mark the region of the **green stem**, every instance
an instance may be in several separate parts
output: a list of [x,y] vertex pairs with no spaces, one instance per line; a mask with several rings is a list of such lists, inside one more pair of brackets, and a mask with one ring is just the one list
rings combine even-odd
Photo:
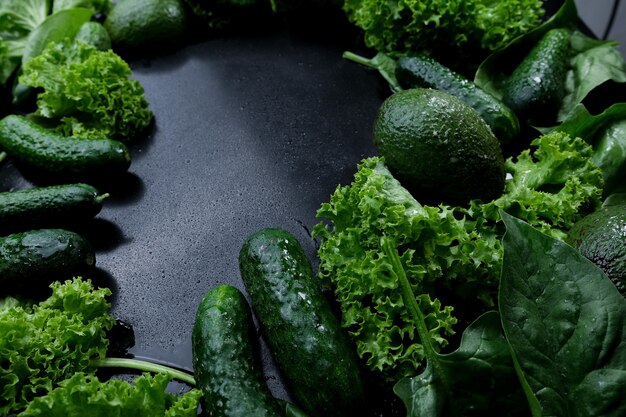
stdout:
[[368,67],[374,69],[379,69],[377,65],[373,64],[371,59],[368,59],[359,55],[353,53],[349,51],[345,51],[342,56],[343,58],[354,62]]
[[95,200],[96,203],[102,203],[106,198],[110,197],[110,194],[108,193],[104,193],[104,194],[97,196]]
[[157,373],[164,373],[175,379],[182,381],[192,386],[195,386],[195,379],[188,373],[166,366],[142,360],[123,358],[103,358],[105,359],[93,360],[90,363],[92,367],[101,368],[124,368],[150,372]]
[[7,156],[6,152],[0,152],[0,163],[5,160]]
[[393,241],[384,236],[381,239],[381,245],[384,252],[392,266],[392,273],[399,282],[402,294],[402,298],[411,315],[422,345],[423,345],[425,354],[430,366],[432,366],[434,374],[438,377],[439,381],[443,384],[447,392],[451,393],[445,374],[441,368],[439,361],[438,354],[434,347],[426,324],[424,315],[419,306],[413,291],[407,277],[396,247]]

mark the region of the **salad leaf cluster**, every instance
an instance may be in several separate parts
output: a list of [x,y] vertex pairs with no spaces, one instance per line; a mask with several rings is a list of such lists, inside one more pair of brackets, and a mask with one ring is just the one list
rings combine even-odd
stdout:
[[379,52],[386,53],[392,56],[414,52],[423,52],[431,55],[444,64],[452,67],[467,66],[470,61],[477,65],[490,51],[499,49],[539,24],[544,13],[541,0],[517,0],[502,2],[496,2],[485,0],[439,0],[435,1],[415,0],[345,0],[344,8],[350,20],[365,32],[365,43]]
[[101,51],[80,41],[66,41],[49,44],[40,55],[27,62],[24,66],[20,82],[28,86],[44,89],[37,97],[37,115],[42,116],[58,123],[57,129],[62,133],[69,136],[91,138],[107,137],[122,140],[128,140],[134,137],[151,123],[153,115],[144,96],[144,90],[140,83],[130,77],[132,71],[124,60],[112,51]]
[[90,281],[75,279],[64,283],[56,282],[51,285],[52,295],[46,300],[38,304],[6,297],[0,304],[0,368],[0,414],[5,415],[23,408],[37,396],[47,393],[60,381],[70,377],[75,373],[87,369],[92,358],[105,358],[108,342],[106,332],[113,327],[115,321],[108,311],[110,307],[107,298],[110,294],[110,289],[94,289]]
[[506,169],[511,178],[507,181],[505,193],[499,199],[485,203],[475,200],[468,208],[443,206],[433,207],[421,205],[389,172],[381,158],[370,158],[362,161],[351,185],[337,188],[329,202],[322,205],[316,215],[331,222],[316,225],[313,235],[321,239],[319,275],[322,281],[333,289],[342,309],[342,323],[356,343],[358,353],[371,369],[384,372],[393,378],[413,374],[422,366],[425,355],[424,347],[415,333],[415,327],[398,282],[389,271],[393,269],[382,250],[381,237],[392,239],[398,247],[400,260],[426,321],[433,349],[437,351],[446,346],[456,321],[450,301],[464,300],[460,313],[466,316],[465,305],[493,306],[502,262],[502,228],[499,211],[505,210],[562,239],[567,229],[586,212],[599,206],[602,189],[602,173],[591,161],[593,149],[581,139],[557,132],[537,138],[534,142],[534,152],[524,150],[516,160],[508,159]]
[[36,417],[40,416],[55,417],[80,416],[87,415],[93,417],[131,416],[138,417],[196,417],[201,391],[194,389],[181,396],[165,392],[170,379],[166,374],[142,374],[131,383],[113,378],[102,383],[96,376],[79,372],[70,378],[60,383],[58,387],[45,396],[36,398],[28,406],[18,417]]

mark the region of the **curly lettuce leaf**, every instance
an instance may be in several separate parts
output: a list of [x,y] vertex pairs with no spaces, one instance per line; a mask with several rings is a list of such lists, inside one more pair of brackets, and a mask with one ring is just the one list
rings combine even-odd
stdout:
[[[533,151],[523,151],[516,160],[509,159],[505,165],[511,177],[506,184],[506,191],[499,199],[485,203],[474,200],[468,208],[442,206],[434,207],[421,205],[389,172],[381,158],[368,158],[360,164],[352,184],[337,188],[329,203],[323,203],[316,215],[329,221],[315,226],[313,235],[321,240],[318,253],[320,258],[319,275],[323,283],[333,289],[342,309],[342,323],[356,343],[358,353],[371,369],[384,372],[394,378],[415,374],[423,364],[425,357],[423,346],[417,337],[411,317],[401,296],[399,284],[390,274],[390,264],[382,252],[380,238],[384,236],[397,243],[401,261],[421,309],[428,318],[430,336],[438,350],[446,346],[456,320],[449,300],[480,300],[485,306],[493,306],[502,260],[501,237],[503,233],[499,211],[505,210],[521,217],[554,236],[562,238],[575,221],[600,204],[602,181],[601,171],[591,162],[592,150],[585,142],[562,133],[554,133],[535,140]],[[467,317],[469,312],[460,310],[457,304],[457,311]]]
[[10,299],[4,301],[0,309],[0,379],[0,416],[21,410],[33,399],[52,390],[57,383],[88,367],[91,359],[105,357],[108,341],[105,334],[114,324],[115,320],[108,312],[110,305],[107,300],[111,290],[105,289],[95,289],[89,280],[85,281],[78,277],[64,283],[56,282],[51,285],[52,295],[46,300],[38,304]]
[[116,379],[112,379],[102,382],[95,376],[82,373],[77,373],[70,378],[60,383],[59,386],[46,395],[33,400],[28,406],[18,417],[72,417],[76,416],[105,417],[130,416],[139,417],[196,417],[201,391],[194,389],[179,397],[164,391],[171,379],[163,374],[157,374],[153,376],[145,373],[137,378],[131,383]]
[[626,103],[618,103],[611,106],[598,115],[591,115],[583,105],[579,103],[562,124],[553,129],[574,136],[584,137],[586,142],[593,146],[593,161],[601,170],[605,184],[604,189],[604,195],[609,195],[622,187],[626,165]]
[[489,274],[489,269],[498,262],[497,239],[481,239],[473,222],[458,218],[453,210],[447,206],[431,207],[420,205],[412,196],[390,173],[380,158],[368,158],[360,164],[353,183],[349,186],[337,188],[329,203],[323,203],[316,216],[329,220],[333,226],[322,223],[316,225],[313,235],[321,238],[319,271],[322,281],[333,288],[342,308],[342,324],[349,332],[356,343],[358,353],[372,369],[401,376],[414,374],[425,358],[424,347],[418,340],[412,318],[403,301],[399,283],[390,275],[391,265],[382,252],[380,237],[384,236],[394,240],[401,250],[400,258],[421,309],[427,317],[428,331],[437,350],[445,346],[456,322],[450,306],[445,306],[428,291],[441,280],[454,287],[474,288],[472,295],[495,277]]
[[544,12],[541,1],[533,0],[517,0],[502,2],[483,0],[453,1],[443,0],[432,1],[415,0],[345,0],[344,8],[350,20],[357,26],[365,31],[365,44],[379,52],[391,55],[419,52],[430,54],[445,65],[455,68],[461,67],[466,69],[473,63],[478,64],[488,51],[500,49],[512,40],[538,25]]
[[531,142],[532,149],[525,150],[514,160],[510,158],[505,163],[506,172],[510,175],[510,179],[506,181],[504,194],[496,200],[485,204],[473,202],[476,211],[480,211],[486,219],[499,220],[499,209],[526,221],[543,232],[561,240],[565,238],[567,232],[575,222],[601,205],[603,181],[601,169],[593,162],[593,150],[586,142],[579,138],[570,136],[563,132],[554,132],[540,137]]
[[95,138],[108,137],[120,140],[131,140],[151,123],[153,115],[144,96],[144,89],[138,81],[130,78],[132,71],[124,60],[112,51],[101,51],[80,41],[73,42],[66,41],[48,45],[41,54],[24,65],[24,72],[19,82],[31,87],[42,88],[43,92],[38,95],[36,114],[60,123],[58,130],[67,135]]

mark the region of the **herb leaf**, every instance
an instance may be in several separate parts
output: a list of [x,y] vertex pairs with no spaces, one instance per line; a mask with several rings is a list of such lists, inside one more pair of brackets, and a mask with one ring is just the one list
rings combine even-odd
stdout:
[[503,212],[502,217],[508,229],[503,239],[504,257],[499,296],[499,303],[504,331],[514,353],[519,377],[525,388],[534,416],[595,416],[616,417],[626,415],[626,404],[623,400],[626,395],[626,301],[603,272],[568,245],[553,239]]

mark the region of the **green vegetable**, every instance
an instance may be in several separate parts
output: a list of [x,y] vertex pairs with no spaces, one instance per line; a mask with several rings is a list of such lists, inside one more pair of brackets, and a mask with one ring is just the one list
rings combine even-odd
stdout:
[[393,92],[397,92],[402,90],[402,88],[398,82],[395,75],[396,65],[396,60],[382,53],[377,53],[373,58],[368,59],[348,51],[343,53],[343,58],[357,63],[378,71],[383,78],[388,82]]
[[16,67],[16,63],[15,63],[9,53],[7,42],[0,38],[0,90],[2,90],[13,73]]
[[503,103],[464,77],[424,55],[419,54],[399,58],[396,65],[395,76],[403,89],[407,89],[419,87],[437,89],[448,93],[460,99],[477,111],[489,126],[496,137],[505,145],[513,143],[519,134],[520,129],[519,122],[515,114]]
[[358,361],[349,338],[344,334],[339,322],[313,277],[312,268],[298,241],[289,233],[282,229],[268,228],[253,233],[243,244],[239,257],[240,272],[262,331],[287,387],[295,402],[311,415],[338,416],[352,415],[362,408],[365,398]]
[[578,105],[560,125],[553,130],[564,132],[572,136],[578,136],[583,138],[594,147],[593,161],[601,170],[605,184],[604,189],[605,196],[611,194],[623,181],[626,165],[626,103],[619,103],[613,105],[600,114],[596,115],[591,115],[582,104]]
[[534,416],[593,416],[616,417],[626,415],[626,336],[626,301],[604,273],[570,246],[550,238],[520,221],[503,214],[507,230],[504,239],[504,259],[499,297],[499,305],[504,331],[514,356],[518,374]]
[[502,96],[502,101],[522,119],[544,126],[552,124],[556,121],[558,111],[565,93],[565,82],[567,73],[570,49],[570,32],[565,29],[552,29],[545,34],[513,72],[503,87]]
[[570,40],[571,56],[568,65],[565,86],[565,95],[560,102],[558,113],[558,121],[565,120],[578,104],[593,90],[600,85],[609,80],[620,82],[626,82],[626,64],[623,57],[617,49],[615,41],[602,41],[590,38],[578,31],[579,18],[574,0],[566,0],[563,5],[555,15],[538,28],[519,38],[505,48],[495,52],[482,63],[476,73],[474,81],[479,86],[495,96],[501,98],[503,89],[514,70],[537,42],[549,31],[556,28],[566,29],[572,32]]
[[569,231],[567,242],[577,249],[584,256],[593,262],[604,271],[622,294],[626,297],[626,205],[613,204],[603,207],[580,220]]
[[425,358],[424,350],[415,333],[413,322],[399,291],[398,282],[387,274],[391,267],[380,246],[380,237],[386,236],[398,245],[402,264],[427,323],[435,351],[445,346],[456,322],[448,302],[454,302],[456,315],[475,318],[482,309],[475,300],[482,300],[483,305],[492,306],[502,259],[500,209],[517,215],[557,237],[563,238],[573,223],[599,204],[602,182],[600,170],[590,162],[593,150],[580,139],[572,139],[562,134],[552,134],[538,138],[533,145],[536,149],[524,152],[516,159],[507,159],[506,168],[513,178],[505,183],[505,192],[499,199],[487,203],[473,202],[469,209],[445,206],[433,207],[421,205],[391,174],[379,157],[363,160],[351,185],[337,188],[329,203],[323,203],[316,216],[329,220],[330,224],[321,223],[315,226],[313,235],[321,239],[319,273],[323,283],[333,289],[342,310],[342,323],[356,342],[358,353],[371,369],[399,377],[415,375]]
[[115,50],[133,53],[139,53],[148,50],[163,50],[164,48],[176,46],[182,42],[185,33],[186,19],[186,10],[183,4],[183,0],[118,0],[103,24],[110,35]]
[[95,264],[95,253],[88,241],[76,233],[61,229],[39,229],[20,233],[16,233],[0,238],[0,288],[12,288],[16,287],[20,289],[42,287],[41,282],[48,284],[51,280],[66,278],[71,275]]
[[91,417],[113,417],[122,416],[145,417],[196,417],[201,391],[193,389],[181,397],[165,392],[170,379],[166,374],[159,374],[152,376],[145,374],[137,378],[131,383],[113,379],[101,383],[96,376],[77,373],[69,379],[62,381],[59,386],[43,397],[35,398],[18,417],[58,416],[75,417],[87,415]]
[[53,0],[53,13],[55,13],[62,10],[76,8],[86,8],[90,9],[94,13],[101,13],[105,14],[109,12],[112,4],[112,0]]
[[57,129],[64,134],[84,138],[103,138],[108,137],[120,140],[132,140],[149,126],[153,116],[144,97],[144,91],[139,82],[130,78],[131,70],[126,62],[112,51],[101,51],[80,41],[74,42],[67,41],[50,45],[36,58],[24,65],[24,72],[19,81],[28,86],[44,89],[37,97],[37,114],[60,124]]
[[431,89],[414,88],[396,93],[387,98],[379,109],[374,125],[374,143],[391,171],[418,199],[449,204],[467,204],[472,198],[488,201],[501,195],[505,181],[504,160],[499,142],[481,116],[465,102],[445,92]]
[[31,168],[55,177],[81,179],[117,175],[126,172],[130,164],[130,154],[128,148],[121,142],[110,139],[84,140],[73,138],[66,138],[43,127],[23,116],[15,115],[10,115],[0,120],[0,148],[8,154]]
[[46,300],[38,304],[8,298],[0,302],[0,361],[3,365],[0,369],[0,415],[6,415],[12,412],[18,412],[37,396],[49,392],[61,381],[70,377],[75,373],[88,369],[91,359],[105,357],[108,342],[105,332],[111,329],[115,321],[107,312],[111,305],[105,299],[111,294],[109,289],[94,289],[90,281],[76,279],[62,283],[56,282],[51,285],[52,295]]
[[81,8],[75,8],[61,11],[48,17],[37,27],[32,31],[25,46],[22,57],[22,65],[41,54],[42,51],[51,43],[56,42],[60,42],[67,38],[73,39],[82,25],[90,20],[92,14],[92,10]]
[[452,2],[444,0],[431,1],[419,0],[345,0],[344,9],[352,22],[365,31],[365,44],[377,51],[395,56],[408,53],[423,52],[430,55],[447,66],[457,69],[462,66],[466,71],[485,57],[488,51],[500,49],[513,39],[538,25],[543,14],[542,2],[535,0],[518,0],[502,2],[496,2],[484,0],[469,0]]
[[[113,326],[116,320],[108,312],[110,305],[106,299],[112,292],[108,289],[95,289],[90,281],[79,278],[51,284],[52,296],[38,304],[9,297],[0,300],[0,364],[0,415],[23,410],[32,401],[49,393],[60,384],[66,387],[36,402],[29,411],[35,415],[42,410],[45,416],[50,412],[60,412],[52,415],[66,416],[84,405],[82,401],[100,403],[98,410],[116,416],[115,404],[133,405],[144,399],[143,395],[133,395],[134,399],[124,398],[132,389],[110,389],[121,386],[116,381],[103,388],[106,400],[99,394],[100,384],[91,377],[75,376],[80,372],[92,375],[96,367],[120,367],[165,374],[154,378],[160,386],[172,378],[180,379],[193,386],[195,382],[189,375],[162,365],[131,359],[105,357],[108,345],[107,333]],[[170,410],[171,413],[190,411],[197,403],[198,392],[179,400]],[[66,397],[66,389],[70,389],[74,395]],[[145,389],[137,394],[150,394]],[[167,404],[171,402],[165,394]]]
[[400,380],[394,387],[394,391],[403,401],[407,409],[407,417],[427,416],[432,417],[455,416],[510,416],[527,417],[529,412],[525,397],[515,373],[509,346],[502,332],[499,313],[492,311],[482,315],[466,328],[463,333],[459,348],[448,354],[431,353],[428,357],[428,362],[424,372],[417,376]]
[[98,190],[88,184],[68,184],[55,186],[32,188],[15,191],[4,192],[0,193],[0,231],[14,231],[46,227],[58,227],[91,219],[101,211],[102,202],[109,194],[100,194]]
[[104,51],[111,49],[111,39],[107,31],[102,24],[90,20],[82,25],[73,40],[83,42],[99,50]]
[[235,287],[222,285],[213,288],[204,295],[197,309],[192,335],[193,366],[198,388],[204,393],[204,408],[213,417],[254,417],[282,417],[281,408],[278,403],[272,396],[265,382],[260,365],[257,361],[253,348],[255,337],[251,311],[243,294]]

